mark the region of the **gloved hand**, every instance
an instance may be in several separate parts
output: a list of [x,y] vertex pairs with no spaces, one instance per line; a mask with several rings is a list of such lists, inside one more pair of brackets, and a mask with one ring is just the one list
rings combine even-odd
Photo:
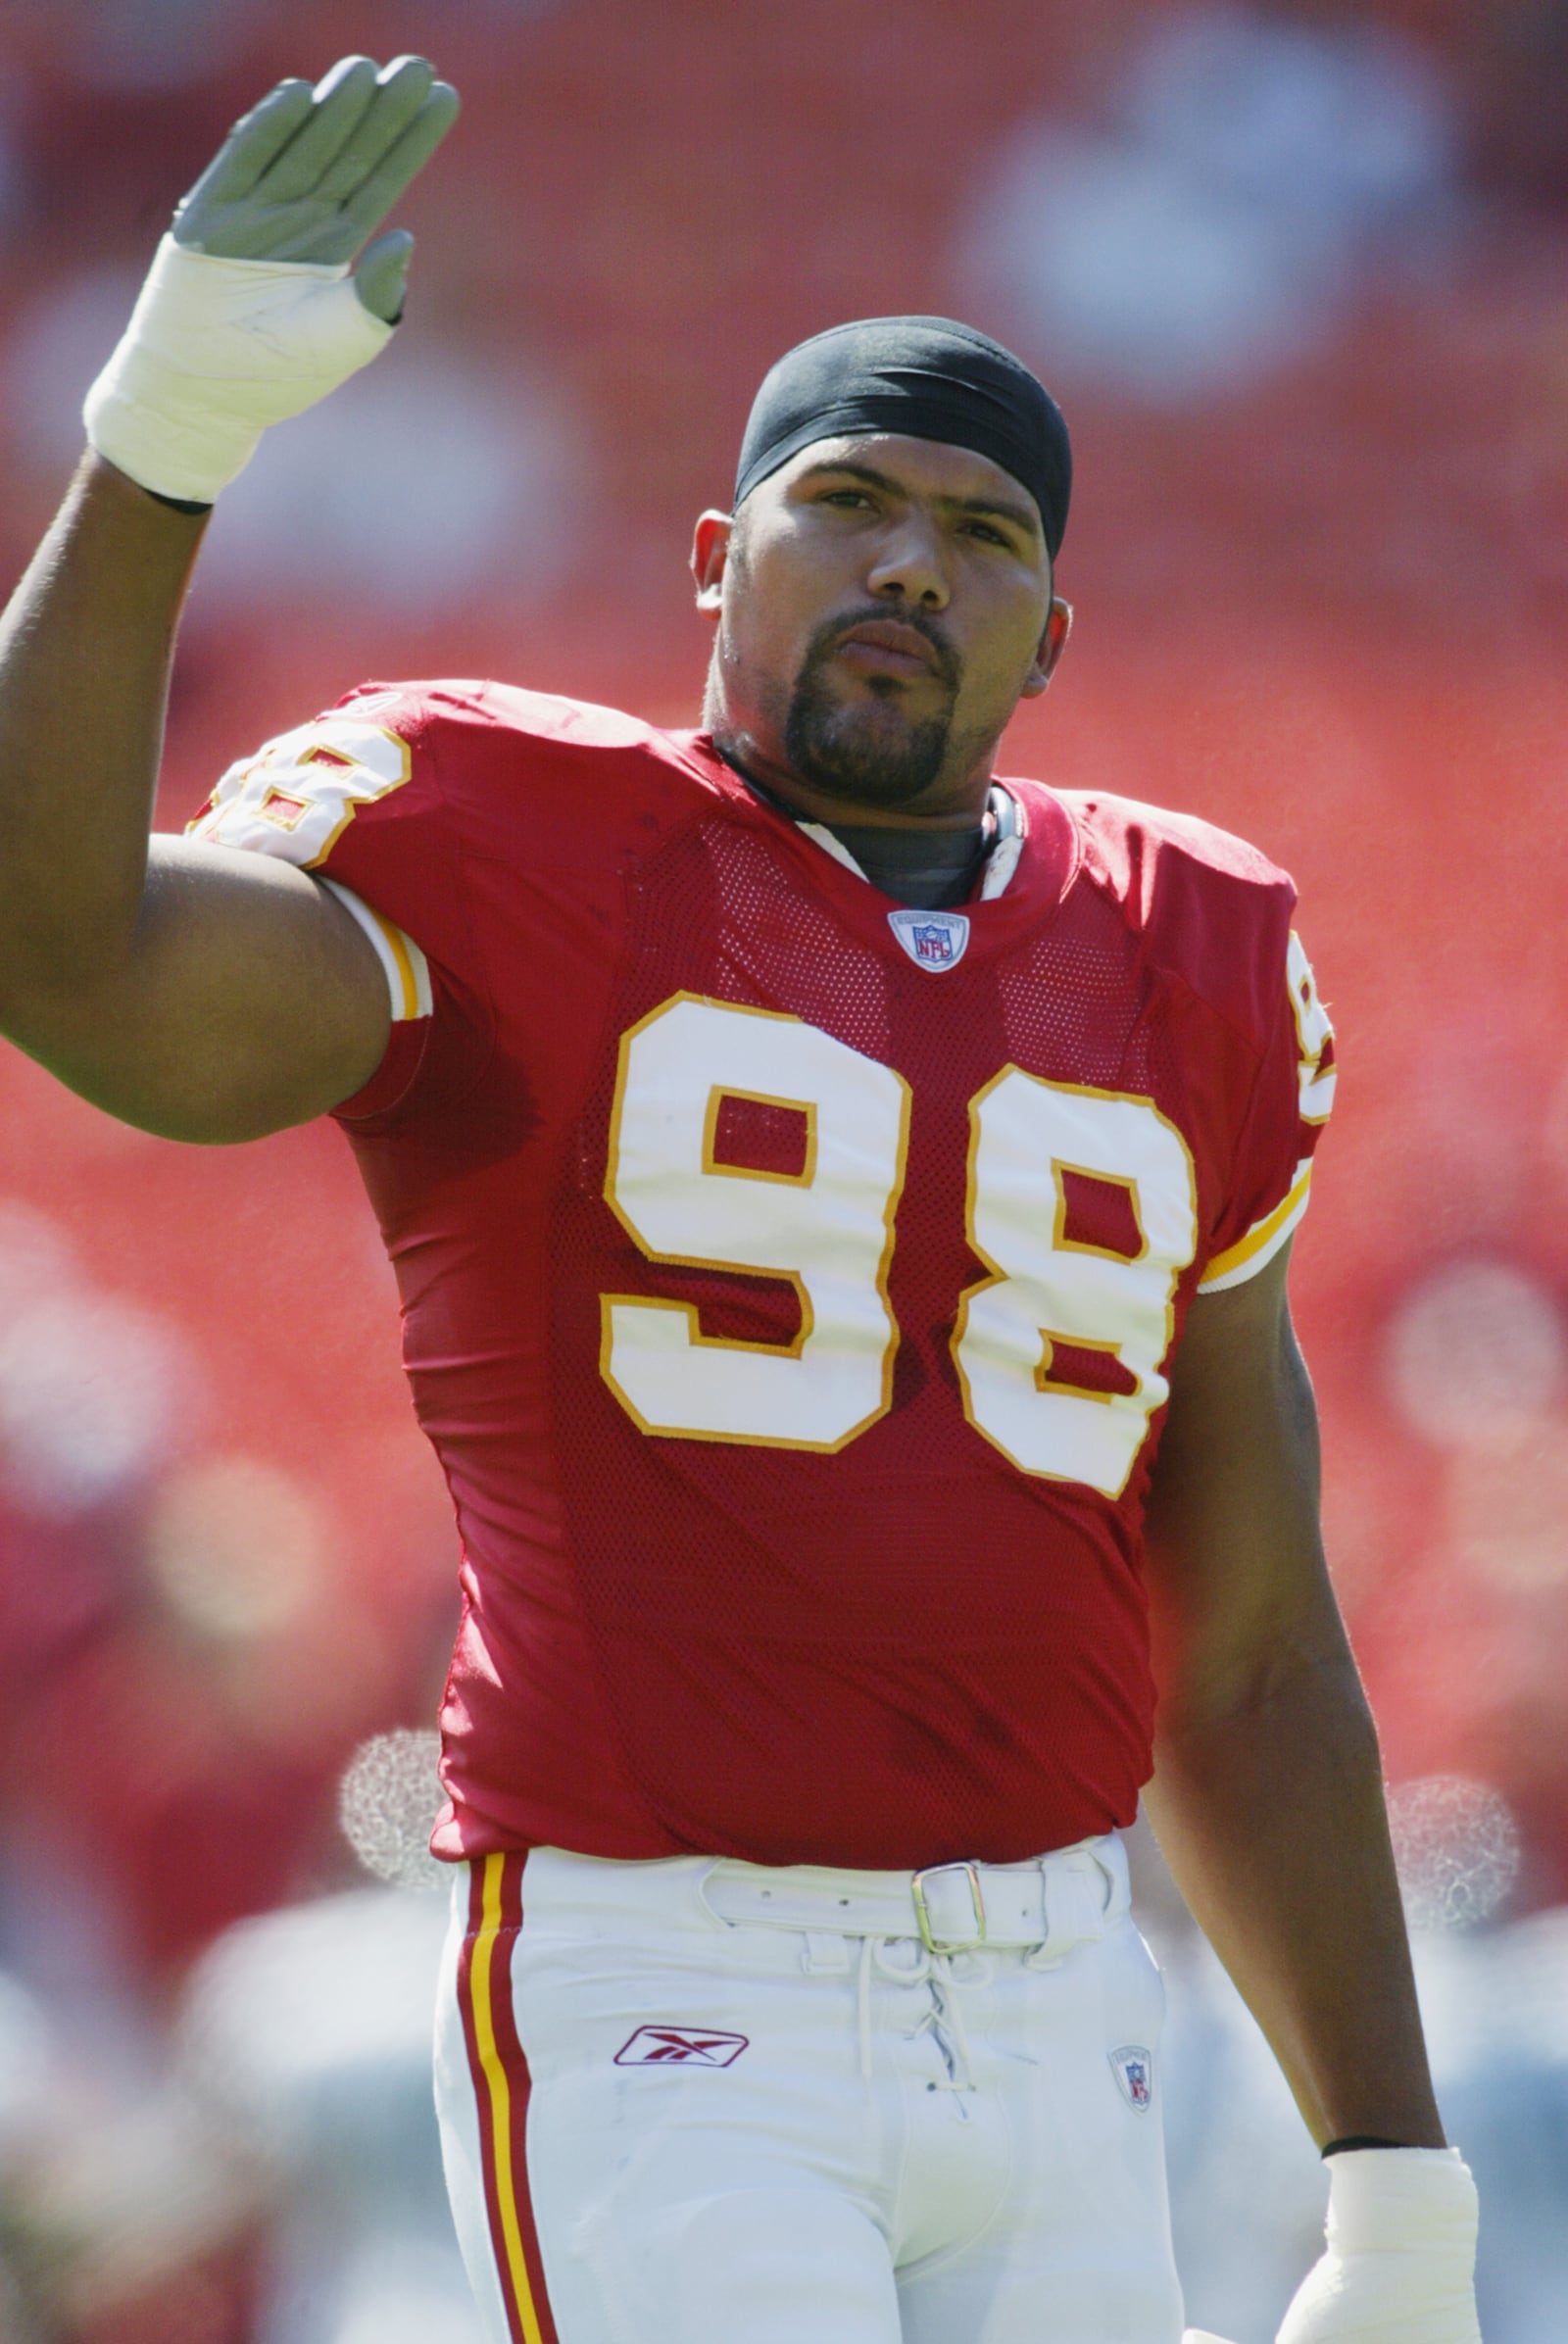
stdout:
[[370,58],[342,59],[318,85],[285,80],[236,124],[219,154],[178,206],[122,342],[88,394],[84,412],[90,445],[142,486],[175,499],[208,504],[246,464],[266,427],[313,405],[381,350],[400,312],[413,237],[397,229],[367,246],[353,274],[351,261],[452,125],[459,100],[422,58],[399,57],[379,73]]
[[1326,2251],[1295,2296],[1278,2334],[1277,2344],[1481,2344],[1473,2282],[1477,2228],[1477,2201],[1474,2181],[1455,2149],[1345,2150],[1329,2157],[1330,2188]]

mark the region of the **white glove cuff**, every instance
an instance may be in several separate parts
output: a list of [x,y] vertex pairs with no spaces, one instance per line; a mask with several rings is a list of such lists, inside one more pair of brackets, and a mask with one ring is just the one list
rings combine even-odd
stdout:
[[1405,2149],[1348,2150],[1329,2158],[1330,2197],[1327,2225],[1328,2245],[1344,2259],[1357,2254],[1408,2250],[1447,2253],[1466,2260],[1473,2257],[1479,2223],[1475,2182],[1456,2149]]
[[84,415],[90,445],[139,484],[164,496],[208,504],[244,467],[267,427],[312,406],[380,352],[395,329],[364,309],[346,267],[222,259],[193,250],[165,235],[124,335],[86,398]]

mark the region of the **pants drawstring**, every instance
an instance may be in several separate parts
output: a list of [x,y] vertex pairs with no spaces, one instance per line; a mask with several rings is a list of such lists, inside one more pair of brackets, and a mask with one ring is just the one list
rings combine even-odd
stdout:
[[909,2039],[929,2029],[935,2034],[948,2072],[932,2088],[968,2092],[976,2089],[970,2045],[962,2012],[959,1982],[953,1970],[954,1956],[918,1948],[917,1962],[907,1967],[890,1962],[885,1955],[889,1939],[868,1934],[861,1938],[857,1980],[858,2028],[860,2077],[868,2084],[872,2077],[872,2028],[871,1990],[874,1974],[904,1986],[930,1983],[934,2003],[910,2032]]
[[[945,2088],[970,2092],[976,2088],[969,2043],[962,2014],[961,1998],[952,1967],[952,1955],[939,1954],[932,1957],[932,1979],[940,2010],[938,2021],[939,2038],[949,2055],[951,2072]],[[949,2029],[952,2035],[951,2047],[946,2039]]]

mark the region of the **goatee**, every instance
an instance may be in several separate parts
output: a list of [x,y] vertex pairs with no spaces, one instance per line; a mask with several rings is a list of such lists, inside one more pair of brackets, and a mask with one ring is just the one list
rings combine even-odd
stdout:
[[838,644],[855,625],[890,615],[884,605],[846,620],[842,615],[820,630],[809,645],[790,700],[783,729],[784,748],[792,769],[822,796],[880,808],[897,807],[918,799],[939,779],[947,762],[959,665],[950,647],[916,614],[901,610],[897,616],[932,644],[937,676],[947,688],[947,706],[937,714],[909,722],[901,712],[905,687],[892,679],[870,678],[870,699],[844,701],[835,696],[828,681],[828,667]]

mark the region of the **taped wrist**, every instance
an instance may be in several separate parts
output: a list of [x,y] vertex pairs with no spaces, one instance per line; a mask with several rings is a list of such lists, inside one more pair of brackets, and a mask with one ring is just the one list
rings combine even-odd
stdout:
[[247,464],[266,428],[310,407],[380,353],[394,330],[361,304],[347,267],[223,259],[195,251],[165,235],[121,343],[88,394],[83,410],[89,443],[97,452],[153,494],[183,504],[211,504]]
[[1341,2149],[1331,2160],[1326,2251],[1300,2285],[1278,2331],[1277,2344],[1374,2344],[1375,2339],[1408,2339],[1408,2344],[1482,2344],[1473,2290],[1478,2209],[1474,2182],[1456,2151],[1398,2147],[1382,2149]]
[[1340,2152],[1331,2162],[1327,2237],[1330,2250],[1342,2257],[1414,2250],[1470,2271],[1474,2256],[1478,2220],[1477,2194],[1471,2173],[1455,2149],[1397,2148]]

